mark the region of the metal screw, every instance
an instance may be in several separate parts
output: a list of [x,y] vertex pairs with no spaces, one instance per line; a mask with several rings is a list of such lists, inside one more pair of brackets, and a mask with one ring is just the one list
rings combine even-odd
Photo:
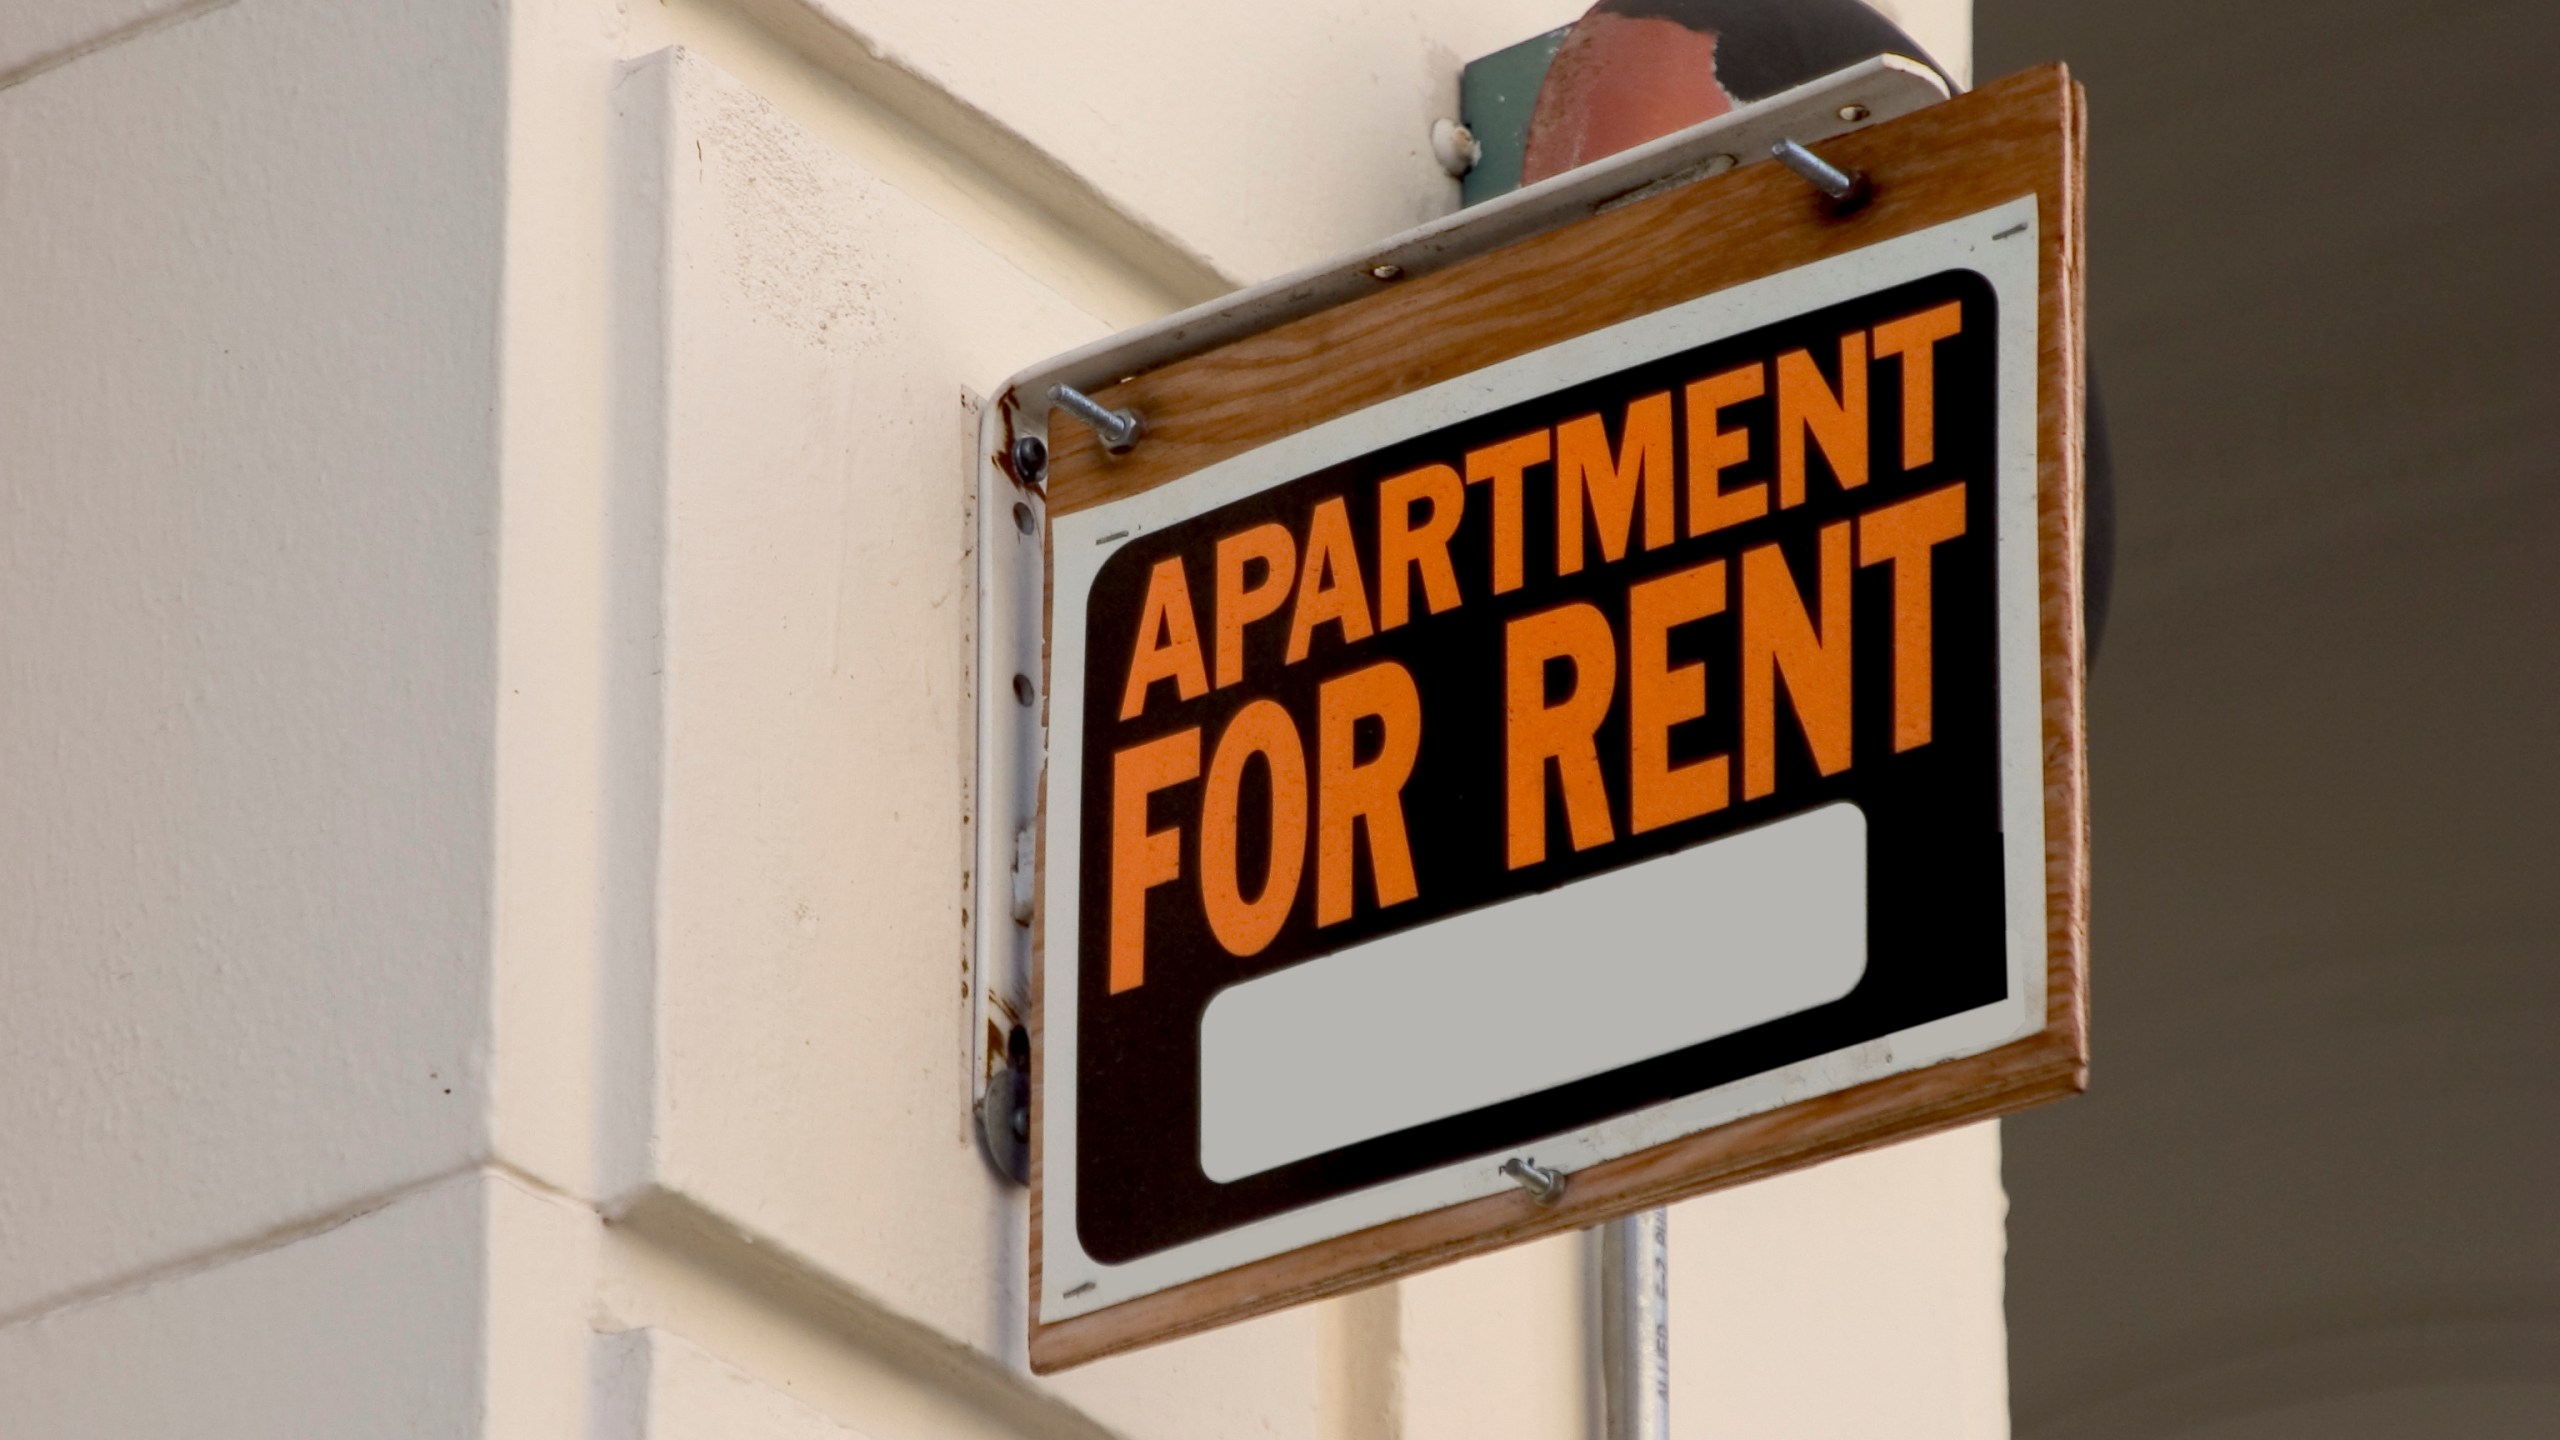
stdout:
[[1853,124],[1862,122],[1870,118],[1871,112],[1869,108],[1861,104],[1852,103],[1840,107],[1837,113],[1841,120]]
[[1553,1205],[1563,1196],[1569,1179],[1562,1171],[1537,1165],[1528,1159],[1513,1157],[1505,1161],[1499,1168],[1500,1173],[1514,1180],[1540,1205]]
[[1014,440],[1010,453],[1016,475],[1024,484],[1039,485],[1044,478],[1048,460],[1047,446],[1040,437],[1025,435]]
[[1392,263],[1381,263],[1371,268],[1369,272],[1374,279],[1384,282],[1391,282],[1403,278],[1404,270],[1400,265]]
[[1781,139],[1770,148],[1773,157],[1818,189],[1843,210],[1854,208],[1868,198],[1872,188],[1863,173],[1840,170],[1792,139]]
[[1113,410],[1068,385],[1058,384],[1051,387],[1054,403],[1091,428],[1107,452],[1114,454],[1126,453],[1141,439],[1144,429],[1142,417],[1135,410]]
[[1025,536],[1034,535],[1036,528],[1036,520],[1029,506],[1018,501],[1013,507],[1013,518],[1019,533]]

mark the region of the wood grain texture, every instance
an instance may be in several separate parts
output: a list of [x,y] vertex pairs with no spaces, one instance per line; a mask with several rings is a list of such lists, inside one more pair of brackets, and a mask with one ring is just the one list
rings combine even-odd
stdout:
[[2087,1083],[2088,814],[2082,686],[2083,96],[2060,65],[2022,73],[1900,120],[1824,144],[1825,158],[1869,173],[1876,196],[1854,215],[1837,216],[1804,182],[1775,164],[1754,165],[1596,216],[1119,384],[1097,398],[1145,414],[1149,437],[1128,456],[1112,457],[1063,413],[1052,418],[1049,511],[1059,515],[1146,490],[1309,426],[1582,333],[2034,194],[2041,224],[2038,485],[2048,933],[2046,1027],[1995,1051],[1815,1097],[1576,1172],[1561,1203],[1541,1208],[1523,1194],[1496,1195],[1382,1225],[1055,1324],[1038,1323],[1042,1219],[1042,932],[1035,920],[1030,1361],[1042,1373],[1433,1267],[1459,1258],[2076,1093]]

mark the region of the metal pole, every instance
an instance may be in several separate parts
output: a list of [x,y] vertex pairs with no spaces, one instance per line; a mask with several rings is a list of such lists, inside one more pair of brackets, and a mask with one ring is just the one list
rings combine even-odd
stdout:
[[1605,1433],[1609,1440],[1670,1440],[1669,1395],[1667,1212],[1658,1208],[1607,1222],[1602,1233],[1603,1350]]

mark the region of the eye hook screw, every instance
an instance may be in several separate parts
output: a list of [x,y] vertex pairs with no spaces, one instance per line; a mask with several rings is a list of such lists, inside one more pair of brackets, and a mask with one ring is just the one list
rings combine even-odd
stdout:
[[1505,1160],[1499,1168],[1500,1173],[1512,1179],[1541,1206],[1552,1205],[1560,1199],[1567,1188],[1568,1176],[1556,1169],[1537,1165],[1532,1161],[1519,1156]]
[[1136,411],[1111,409],[1071,386],[1062,383],[1052,386],[1052,397],[1055,404],[1091,428],[1106,451],[1113,454],[1122,454],[1133,448],[1143,434],[1143,419]]
[[1871,197],[1873,186],[1863,172],[1841,170],[1793,139],[1781,139],[1771,147],[1772,156],[1829,198],[1838,210],[1845,212],[1858,207]]

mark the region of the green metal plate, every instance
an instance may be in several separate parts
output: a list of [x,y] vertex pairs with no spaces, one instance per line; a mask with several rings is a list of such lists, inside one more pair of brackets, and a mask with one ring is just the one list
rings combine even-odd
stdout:
[[1526,141],[1540,87],[1557,51],[1571,28],[1568,24],[1480,58],[1463,67],[1460,78],[1460,117],[1482,147],[1481,158],[1462,180],[1462,205],[1474,205],[1519,188]]

